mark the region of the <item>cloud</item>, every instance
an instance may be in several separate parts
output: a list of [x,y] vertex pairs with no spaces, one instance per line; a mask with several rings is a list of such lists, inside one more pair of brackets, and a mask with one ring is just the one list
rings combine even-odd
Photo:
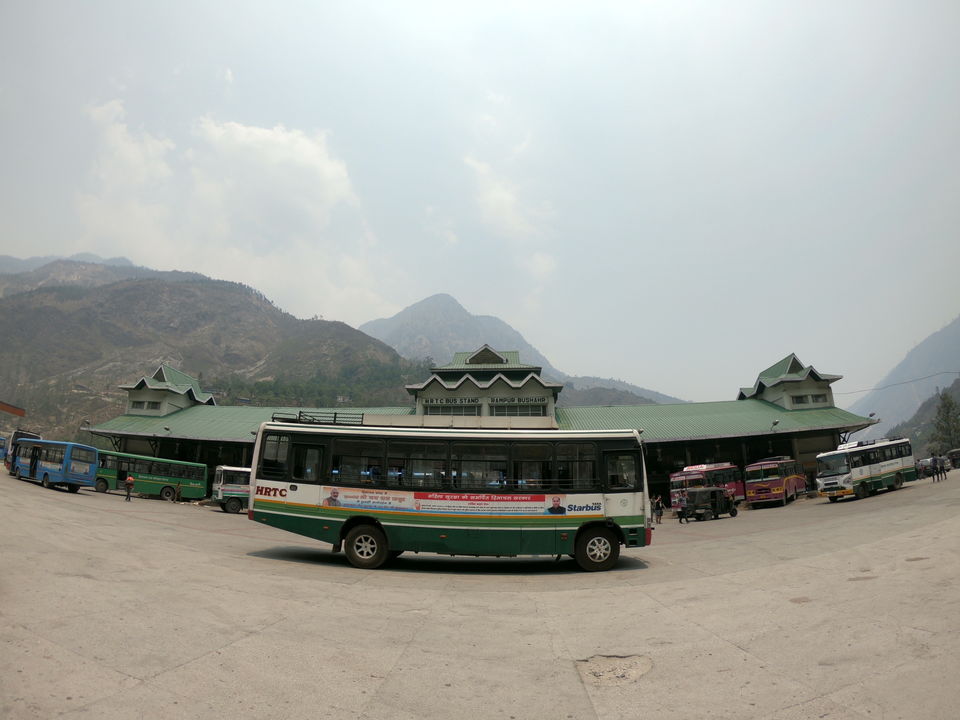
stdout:
[[[345,163],[332,152],[324,132],[309,133],[280,125],[268,129],[205,117],[198,119],[191,134],[179,149],[171,140],[129,128],[122,101],[116,100],[89,109],[88,114],[99,136],[88,183],[75,202],[90,247],[108,248],[111,253],[126,255],[135,262],[160,269],[187,269],[248,284],[270,296],[283,308],[300,316],[321,315],[356,323],[395,309],[379,297],[387,277],[403,282],[403,275],[380,250],[376,236],[368,226]],[[176,248],[178,252],[159,254],[157,248]]]
[[90,172],[90,187],[88,191],[79,193],[76,200],[76,209],[85,230],[82,243],[97,243],[101,248],[107,245],[109,253],[122,253],[131,241],[153,242],[164,239],[170,209],[156,198],[173,173],[167,159],[176,146],[169,139],[156,137],[144,131],[132,132],[125,123],[125,110],[122,101],[114,100],[101,105],[89,107],[86,112],[98,134],[98,152]]
[[522,206],[516,187],[505,177],[498,175],[490,165],[468,154],[464,159],[466,166],[472,170],[477,189],[476,202],[483,220],[487,224],[496,232],[507,239],[516,239],[529,238],[535,234],[535,227],[528,217]]

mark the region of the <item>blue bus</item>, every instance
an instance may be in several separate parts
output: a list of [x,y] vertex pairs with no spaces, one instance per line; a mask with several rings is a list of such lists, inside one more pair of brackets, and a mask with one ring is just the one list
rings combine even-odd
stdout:
[[6,457],[7,438],[0,435],[0,461],[5,461]]
[[16,474],[11,464],[11,458],[18,442],[22,438],[29,438],[40,439],[41,435],[18,428],[11,434],[10,439],[0,438],[3,442],[4,446],[3,462],[10,475]]
[[30,480],[41,483],[44,487],[65,486],[70,492],[75,493],[82,487],[95,487],[98,453],[97,448],[71,442],[20,438],[11,450],[10,465],[10,473],[22,480]]

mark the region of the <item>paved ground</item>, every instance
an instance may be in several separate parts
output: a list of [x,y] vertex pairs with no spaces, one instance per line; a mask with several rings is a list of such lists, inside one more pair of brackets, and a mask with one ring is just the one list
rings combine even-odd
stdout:
[[208,507],[142,499],[126,504],[120,495],[50,491],[0,474],[0,502],[5,509],[0,535],[0,718],[368,718],[573,719],[588,718],[954,718],[960,698],[960,517],[960,470],[942,484],[925,480],[861,501],[800,500],[788,507],[742,512],[737,518],[685,525],[663,521],[650,548],[628,551],[610,573],[585,574],[566,559],[479,560],[404,556],[388,569],[360,572],[325,547]]

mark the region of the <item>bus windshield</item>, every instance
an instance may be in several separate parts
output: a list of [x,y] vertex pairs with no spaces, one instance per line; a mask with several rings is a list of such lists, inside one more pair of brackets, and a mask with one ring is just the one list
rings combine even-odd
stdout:
[[746,470],[745,477],[746,481],[757,481],[761,480],[779,478],[781,474],[778,466],[775,465],[756,468],[750,468]]
[[850,472],[847,454],[836,455],[817,458],[818,470],[818,475],[823,477],[846,474]]

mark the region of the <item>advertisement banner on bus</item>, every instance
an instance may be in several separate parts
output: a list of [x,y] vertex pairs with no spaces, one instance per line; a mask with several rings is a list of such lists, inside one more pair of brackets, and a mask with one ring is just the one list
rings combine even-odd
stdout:
[[326,486],[321,489],[322,505],[326,507],[399,511],[407,510],[424,513],[453,514],[537,515],[541,514],[564,515],[586,515],[598,513],[602,508],[602,499],[597,496],[596,501],[578,494],[576,503],[568,503],[565,494],[493,494],[489,493],[405,492],[384,489],[350,488]]

